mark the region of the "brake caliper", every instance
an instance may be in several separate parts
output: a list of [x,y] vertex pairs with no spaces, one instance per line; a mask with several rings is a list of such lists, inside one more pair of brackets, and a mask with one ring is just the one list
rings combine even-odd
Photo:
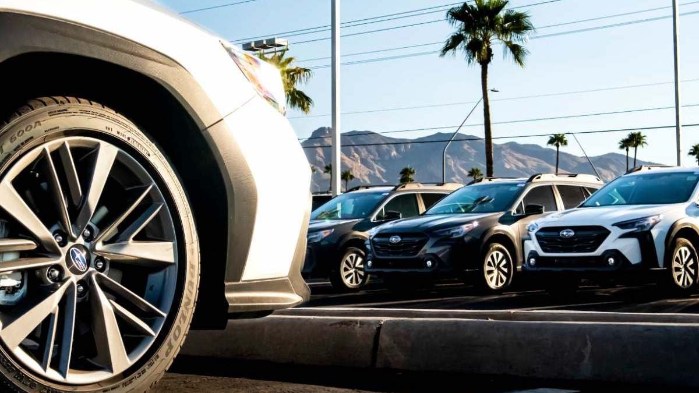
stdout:
[[[15,305],[25,296],[27,288],[26,285],[26,276],[21,272],[8,272],[0,274],[0,306],[11,306]],[[19,252],[6,252],[4,253],[0,253],[0,264],[7,262],[18,260],[20,256]],[[0,239],[7,237],[9,233],[8,222],[0,220]]]

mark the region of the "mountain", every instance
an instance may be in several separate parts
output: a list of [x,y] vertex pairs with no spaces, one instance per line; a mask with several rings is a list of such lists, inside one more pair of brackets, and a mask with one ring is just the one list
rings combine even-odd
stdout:
[[[451,134],[439,133],[415,139],[393,138],[369,131],[353,131],[341,134],[342,150],[342,169],[350,168],[356,178],[350,183],[350,187],[362,184],[394,184],[398,182],[400,170],[408,165],[416,169],[416,182],[440,182],[442,177],[442,151]],[[553,173],[555,169],[555,149],[547,148],[534,144],[522,144],[515,142],[494,145],[494,171],[497,176],[518,177],[527,177],[535,173]],[[477,167],[485,172],[484,142],[482,138],[466,135],[457,135],[456,139],[450,146],[447,153],[447,181],[465,183],[471,180],[467,175],[470,168]],[[312,191],[324,191],[329,188],[329,176],[322,173],[324,166],[331,161],[329,146],[331,142],[330,128],[324,127],[316,130],[302,145],[310,163],[317,170],[313,175]],[[623,173],[626,168],[625,154],[609,153],[590,158],[602,179],[608,181]],[[575,146],[569,146],[560,152],[560,173],[582,173],[595,174],[586,158],[569,154],[564,150],[574,150]],[[638,160],[638,165],[648,165],[653,163]]]

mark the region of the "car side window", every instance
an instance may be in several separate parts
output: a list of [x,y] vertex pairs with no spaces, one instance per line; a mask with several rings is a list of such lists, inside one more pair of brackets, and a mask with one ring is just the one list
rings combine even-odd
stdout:
[[581,204],[587,197],[583,187],[568,185],[556,185],[559,192],[564,205],[564,209],[569,209],[574,208]]
[[433,206],[436,203],[447,195],[448,194],[434,193],[423,193],[419,194],[421,195],[426,210]]
[[516,214],[524,214],[524,210],[527,205],[542,205],[544,208],[544,212],[558,211],[553,191],[552,186],[540,186],[532,189],[527,193],[517,208]]
[[387,203],[379,212],[376,217],[377,221],[385,220],[386,212],[391,211],[401,212],[402,218],[417,216],[419,211],[416,194],[405,194],[397,196]]

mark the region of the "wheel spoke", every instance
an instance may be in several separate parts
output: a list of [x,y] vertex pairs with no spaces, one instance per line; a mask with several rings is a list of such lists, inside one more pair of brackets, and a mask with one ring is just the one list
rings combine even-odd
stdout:
[[146,336],[155,337],[156,335],[154,331],[142,320],[132,313],[114,301],[110,301],[113,308],[116,313],[133,327],[137,329],[142,335]]
[[26,304],[18,313],[5,313],[0,316],[0,321],[2,324],[0,331],[0,335],[6,346],[12,350],[16,349],[25,338],[51,314],[55,312],[59,304],[67,289],[74,286],[73,281],[65,281],[59,288],[44,299],[34,304]]
[[83,199],[81,208],[76,221],[76,233],[81,234],[84,230],[92,218],[105,186],[118,152],[117,148],[106,143],[101,143],[96,151],[97,156],[93,170],[89,188],[86,195]]
[[49,182],[54,195],[53,200],[59,215],[61,223],[65,231],[70,233],[73,229],[71,225],[66,198],[63,192],[56,167],[49,151],[45,146],[44,150],[44,154],[47,164],[49,173],[48,176]]
[[126,369],[131,363],[126,351],[121,335],[114,310],[109,300],[98,284],[95,275],[91,279],[91,290],[90,303],[92,311],[92,328],[97,349],[96,361],[104,366],[110,365],[113,372]]
[[77,291],[73,284],[66,292],[65,300],[62,308],[63,312],[63,320],[62,335],[60,343],[60,348],[58,368],[58,372],[65,378],[67,378],[71,359],[76,318]]
[[119,234],[117,242],[125,242],[133,240],[134,237],[139,234],[142,229],[152,221],[161,210],[164,205],[161,203],[151,205],[148,209],[120,234]]
[[167,266],[175,263],[175,249],[174,242],[142,241],[131,241],[118,243],[97,245],[95,249],[95,253],[109,258],[113,261],[118,261],[124,263],[132,263],[144,266],[157,267]]
[[33,241],[25,239],[0,239],[0,253],[7,252],[31,251],[36,249],[37,247],[36,243]]
[[95,242],[101,242],[109,239],[116,234],[118,226],[122,224],[126,219],[143,201],[153,189],[155,185],[151,184],[146,186],[139,196],[121,215],[117,217],[114,221],[108,228],[101,232],[99,236],[95,240]]
[[99,273],[95,275],[95,281],[97,282],[112,294],[136,307],[140,310],[154,316],[164,318],[166,314],[141,297],[137,295],[127,288],[103,274]]
[[0,206],[18,222],[26,228],[41,244],[49,252],[58,254],[60,251],[59,247],[52,235],[46,227],[19,195],[15,189],[8,180],[4,180],[0,185]]
[[60,263],[60,261],[53,258],[24,258],[0,263],[0,273],[7,273],[12,271],[23,270],[35,269],[52,265]]
[[66,176],[71,199],[74,206],[78,206],[80,204],[82,196],[82,191],[78,176],[77,171],[68,142],[64,142],[59,149],[59,153],[64,173]]
[[44,346],[43,358],[41,364],[44,371],[48,371],[52,357],[57,327],[57,321],[59,312],[57,307],[49,314],[48,318],[44,327],[42,330],[42,337],[40,341]]

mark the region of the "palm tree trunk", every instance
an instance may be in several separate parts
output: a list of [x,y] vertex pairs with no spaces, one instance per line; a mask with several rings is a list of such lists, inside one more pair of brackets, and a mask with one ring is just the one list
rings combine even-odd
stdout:
[[630,148],[626,147],[626,169],[627,173],[629,169],[629,149]]
[[556,149],[557,149],[556,160],[556,169],[555,174],[558,175],[559,169],[559,150],[560,148],[557,144]]
[[493,172],[493,145],[490,115],[490,109],[488,93],[488,63],[481,63],[481,76],[482,88],[483,106],[484,116],[485,144],[486,166],[486,176],[490,177],[494,176]]
[[639,147],[634,147],[634,154],[633,167],[636,168],[637,158],[637,148]]

